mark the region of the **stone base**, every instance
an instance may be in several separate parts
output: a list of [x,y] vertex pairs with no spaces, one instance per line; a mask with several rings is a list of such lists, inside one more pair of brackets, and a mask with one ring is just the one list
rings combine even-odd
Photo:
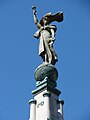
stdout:
[[31,99],[29,102],[30,106],[30,119],[28,120],[64,120],[63,117],[63,106],[64,102],[61,100],[59,100],[59,95],[61,94],[61,90],[60,92],[59,90],[55,88],[54,84],[52,84],[52,82],[47,79],[44,79],[44,80],[40,82],[41,83],[37,85],[37,88],[32,91],[33,97],[35,99]]
[[50,81],[55,82],[57,80],[58,76],[58,72],[56,68],[51,64],[47,63],[44,63],[40,65],[40,67],[39,65],[35,71],[34,76],[37,82],[38,81],[43,81],[45,78],[46,76]]
[[57,88],[56,89],[57,85],[56,81],[58,77],[58,72],[56,68],[51,64],[47,63],[44,63],[37,67],[37,68],[34,74],[34,76],[36,80],[36,88],[32,91],[33,97],[34,98],[29,101],[30,107],[30,119],[28,120],[64,120],[63,115],[63,106],[64,102],[61,100],[59,100],[59,95],[61,94],[61,90],[60,92]]

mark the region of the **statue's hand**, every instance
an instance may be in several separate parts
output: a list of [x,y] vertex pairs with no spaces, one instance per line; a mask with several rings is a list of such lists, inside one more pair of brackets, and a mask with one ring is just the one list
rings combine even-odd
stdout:
[[33,4],[32,9],[35,10],[36,10],[36,8]]
[[50,43],[54,43],[55,39],[55,37],[51,37],[49,38],[48,39],[49,44]]
[[52,41],[54,42],[55,41],[55,37],[52,37]]
[[49,37],[49,45],[52,46],[53,46],[54,40],[55,42],[55,37],[51,37],[50,39]]
[[33,10],[33,14],[36,15],[36,11],[37,13],[36,8],[33,4],[32,8]]

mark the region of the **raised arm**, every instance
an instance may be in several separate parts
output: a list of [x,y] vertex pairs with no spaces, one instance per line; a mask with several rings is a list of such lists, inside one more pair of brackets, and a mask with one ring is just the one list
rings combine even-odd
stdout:
[[41,25],[38,21],[36,14],[37,10],[36,12],[36,7],[34,6],[32,6],[33,12],[34,21],[36,25],[40,30],[41,26]]

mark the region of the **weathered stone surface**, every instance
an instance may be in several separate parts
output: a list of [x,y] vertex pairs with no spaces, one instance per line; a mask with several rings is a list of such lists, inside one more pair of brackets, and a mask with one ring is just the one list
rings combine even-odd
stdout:
[[34,76],[37,82],[38,81],[43,81],[45,78],[46,76],[50,81],[55,82],[57,80],[58,76],[58,72],[56,68],[51,64],[47,63],[44,63],[39,66],[38,67],[35,72]]

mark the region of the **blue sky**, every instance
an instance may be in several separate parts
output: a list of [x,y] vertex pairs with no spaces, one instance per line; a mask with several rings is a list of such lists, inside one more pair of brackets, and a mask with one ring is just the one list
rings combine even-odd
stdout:
[[55,13],[59,11],[63,11],[64,15],[64,21],[61,23],[55,23],[58,29],[56,35],[56,40],[54,46],[56,52],[57,52],[59,59],[58,63],[55,65],[59,72],[59,76],[57,82],[58,86],[56,87],[62,91],[61,98],[65,100],[64,109],[64,116],[65,120],[90,120],[90,63],[90,4],[89,0],[43,0],[45,1],[39,0],[0,0],[0,120],[29,120],[29,106],[28,102],[32,97],[31,91],[35,88],[35,83],[34,74],[35,68],[43,62],[39,56],[38,58],[38,47],[39,41],[32,36],[37,29],[33,21],[32,10],[31,8],[34,3],[37,7],[37,15],[39,20],[45,13],[50,12]]

